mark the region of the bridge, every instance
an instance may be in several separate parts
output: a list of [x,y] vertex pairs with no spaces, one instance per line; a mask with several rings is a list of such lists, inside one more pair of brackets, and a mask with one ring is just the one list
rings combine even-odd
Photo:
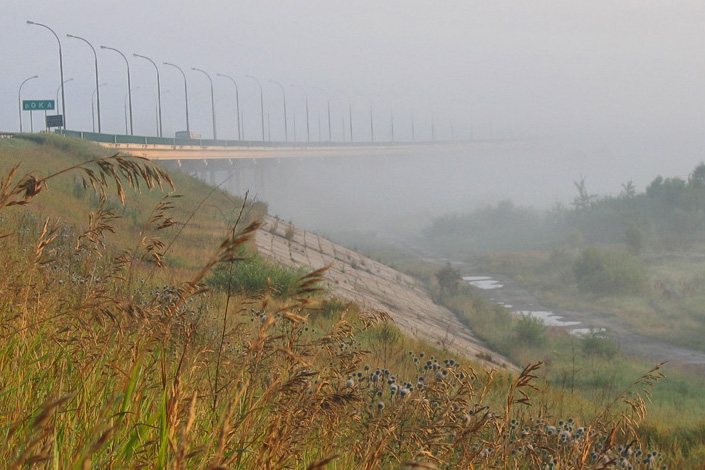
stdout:
[[468,145],[467,142],[294,142],[163,138],[155,137],[119,135],[63,130],[61,134],[94,142],[102,147],[159,162],[169,168],[179,169],[211,184],[216,185],[225,181],[227,190],[235,194],[242,194],[246,189],[255,190],[261,196],[270,193],[273,184],[280,188],[287,186],[286,175],[292,173],[291,169],[293,165],[301,166],[301,159],[317,160],[317,167],[325,166],[324,159],[339,158],[352,158],[360,160],[370,157],[411,157],[415,155],[437,152]]
[[[522,155],[533,143],[521,140],[412,142],[278,142],[165,138],[100,134],[63,130],[65,135],[87,140],[114,151],[152,159],[170,169],[177,169],[238,196],[248,191],[250,196],[268,203],[271,214],[311,227],[322,225],[340,227],[353,224],[357,230],[373,223],[372,216],[388,221],[415,208],[429,212],[442,213],[457,207],[464,195],[488,186],[495,188],[502,183],[494,169],[504,174],[507,168],[518,168],[516,159],[509,161],[507,155]],[[530,159],[521,158],[519,166],[524,167]]]
[[104,147],[158,161],[218,160],[225,159],[295,158],[373,155],[381,156],[388,155],[406,155],[431,147],[441,147],[467,145],[467,143],[459,141],[427,142],[295,142],[187,139],[119,135],[63,130],[61,134],[95,142]]

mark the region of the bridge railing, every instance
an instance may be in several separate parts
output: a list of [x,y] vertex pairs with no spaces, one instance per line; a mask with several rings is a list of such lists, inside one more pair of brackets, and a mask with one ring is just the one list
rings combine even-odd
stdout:
[[[409,145],[409,142],[292,142],[270,141],[235,140],[193,139],[126,135],[108,134],[58,129],[55,133],[100,143],[183,146],[204,147],[268,147],[272,148],[313,147],[338,147],[391,146]],[[432,142],[414,142],[414,145],[432,144]]]

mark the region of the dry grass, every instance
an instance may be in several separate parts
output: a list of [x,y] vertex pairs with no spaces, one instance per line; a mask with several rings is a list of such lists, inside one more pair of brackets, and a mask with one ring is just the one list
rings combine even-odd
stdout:
[[[410,352],[383,312],[365,312],[339,302],[335,310],[325,310],[318,295],[322,270],[303,277],[291,296],[277,299],[268,292],[227,297],[207,292],[202,282],[213,266],[238,262],[239,247],[250,239],[258,224],[233,225],[218,248],[189,277],[151,274],[169,268],[162,261],[169,244],[159,238],[173,225],[171,200],[159,202],[131,249],[116,249],[105,241],[113,229],[115,213],[100,206],[82,231],[28,212],[3,222],[0,261],[6,269],[0,283],[0,457],[8,468],[195,468],[308,469],[449,468],[629,468],[621,462],[628,461],[636,468],[653,468],[660,455],[639,451],[637,426],[645,411],[646,387],[659,378],[657,369],[645,375],[610,407],[583,422],[555,415],[549,403],[536,403],[538,364],[528,366],[517,378],[476,369],[468,362],[421,346]],[[76,167],[101,194],[112,188],[121,197],[122,185],[152,185],[171,181],[145,161],[108,157]],[[42,197],[48,178],[16,178],[17,170],[3,179],[0,210]],[[391,355],[384,364],[369,350],[385,350]],[[155,278],[174,280],[158,286]]]

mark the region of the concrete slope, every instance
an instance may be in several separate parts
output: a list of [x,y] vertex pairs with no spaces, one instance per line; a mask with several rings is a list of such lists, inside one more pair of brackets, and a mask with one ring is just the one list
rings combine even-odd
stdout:
[[352,301],[363,308],[386,312],[405,333],[430,342],[440,347],[449,349],[481,362],[490,367],[517,370],[515,366],[499,355],[489,350],[448,309],[435,304],[415,279],[312,233],[299,229],[288,223],[266,215],[255,237],[256,247],[262,256],[283,265],[295,268],[304,267],[315,269],[330,266],[325,276],[333,296]]

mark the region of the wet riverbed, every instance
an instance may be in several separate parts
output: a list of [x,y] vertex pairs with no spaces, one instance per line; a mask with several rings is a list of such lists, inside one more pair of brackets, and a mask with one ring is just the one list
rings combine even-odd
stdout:
[[[553,312],[545,310],[534,310],[514,309],[513,305],[491,297],[490,298],[498,304],[510,310],[517,315],[528,315],[534,318],[541,320],[545,326],[564,327],[568,328],[570,332],[572,334],[581,336],[595,331],[595,328],[588,328],[584,327],[578,328],[569,328],[574,327],[581,325],[581,321],[575,321],[565,320],[560,316]],[[477,288],[485,291],[489,291],[503,288],[504,284],[498,280],[490,276],[464,276],[463,279],[471,285]]]
[[463,277],[466,282],[479,289],[484,296],[518,315],[522,314],[541,319],[546,326],[564,328],[571,334],[578,336],[596,333],[607,333],[614,338],[618,346],[623,353],[641,356],[655,363],[665,361],[686,365],[696,366],[699,370],[705,372],[705,352],[686,348],[643,336],[630,331],[616,321],[614,315],[609,312],[581,312],[565,310],[553,311],[542,306],[538,302],[529,292],[517,285],[508,277],[499,275],[493,276],[474,274]]

